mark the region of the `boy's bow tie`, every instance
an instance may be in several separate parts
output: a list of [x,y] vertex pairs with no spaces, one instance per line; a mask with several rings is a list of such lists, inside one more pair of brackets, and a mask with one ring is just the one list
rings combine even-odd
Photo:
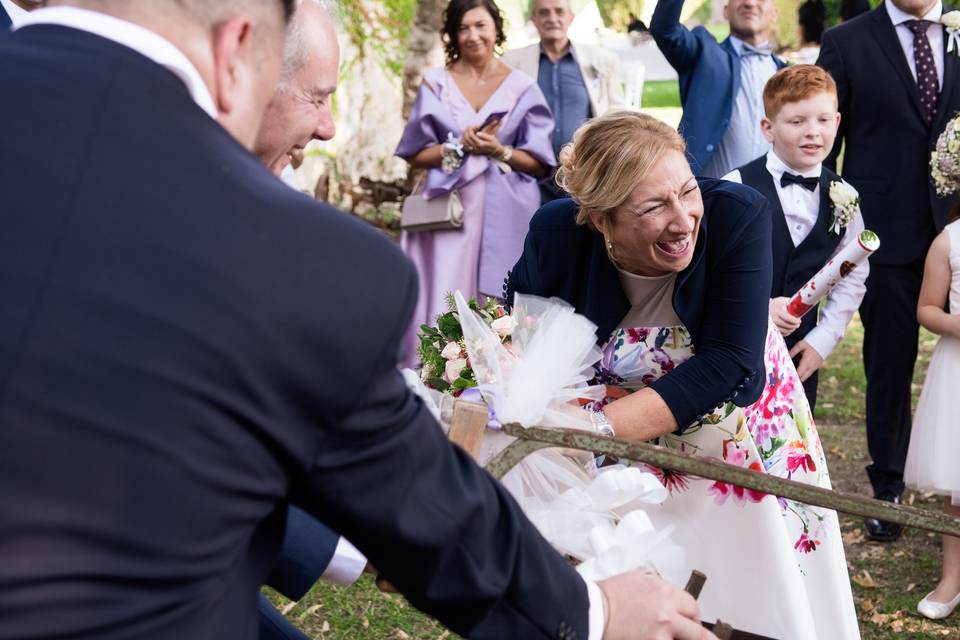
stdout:
[[785,187],[791,184],[796,184],[812,192],[815,190],[819,183],[819,176],[809,177],[804,177],[786,172],[784,172],[780,180],[781,187]]

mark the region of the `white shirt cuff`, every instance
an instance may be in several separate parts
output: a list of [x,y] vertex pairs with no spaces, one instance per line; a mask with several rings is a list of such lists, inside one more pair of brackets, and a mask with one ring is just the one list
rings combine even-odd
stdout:
[[361,575],[367,563],[365,556],[345,538],[340,536],[333,557],[322,575],[321,579],[343,586],[348,586],[354,583]]
[[803,339],[825,360],[828,358],[839,341],[825,329],[819,326],[815,326]]
[[587,589],[589,605],[588,622],[589,620],[588,635],[588,640],[602,640],[604,629],[604,620],[605,616],[603,596],[598,585],[593,581],[584,579]]

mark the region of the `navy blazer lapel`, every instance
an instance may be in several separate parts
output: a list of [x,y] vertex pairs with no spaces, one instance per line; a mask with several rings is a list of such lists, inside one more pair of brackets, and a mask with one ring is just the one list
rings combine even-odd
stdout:
[[728,36],[720,43],[720,47],[727,52],[731,67],[731,83],[732,87],[731,100],[735,101],[739,90],[740,82],[740,57]]
[[919,92],[915,78],[911,72],[894,26],[884,5],[882,3],[872,13],[870,17],[872,25],[872,34],[896,71],[906,88],[917,115],[926,123],[924,112],[920,100]]
[[[951,98],[956,86],[960,81],[960,62],[958,58],[960,51],[947,52],[949,37],[944,27],[943,45],[944,49],[944,62],[943,85],[938,99],[938,103],[931,130],[931,135],[941,131],[945,128],[946,120],[957,114],[949,112],[949,106],[952,102]],[[948,7],[944,7],[945,12]]]
[[4,8],[2,4],[0,4],[0,31],[6,30],[12,27],[12,22],[9,16]]

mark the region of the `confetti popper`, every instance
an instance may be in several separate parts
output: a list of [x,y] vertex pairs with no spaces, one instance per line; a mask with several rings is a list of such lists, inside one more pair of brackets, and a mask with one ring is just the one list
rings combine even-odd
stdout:
[[869,230],[863,230],[855,242],[851,242],[832,258],[792,297],[786,308],[789,313],[795,317],[800,318],[813,308],[845,277],[880,247],[879,237],[873,232]]

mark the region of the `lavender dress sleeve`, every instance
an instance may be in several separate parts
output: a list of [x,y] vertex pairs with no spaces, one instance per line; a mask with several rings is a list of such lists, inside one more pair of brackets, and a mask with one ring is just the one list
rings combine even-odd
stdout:
[[532,83],[521,95],[515,108],[515,112],[522,115],[520,124],[517,129],[513,146],[530,154],[543,164],[549,167],[556,166],[557,162],[552,147],[551,136],[554,125],[552,115],[540,88],[536,83]]
[[434,89],[426,78],[419,89],[406,126],[394,155],[407,160],[425,148],[446,141],[446,132],[451,130],[451,122],[441,122],[446,111]]

